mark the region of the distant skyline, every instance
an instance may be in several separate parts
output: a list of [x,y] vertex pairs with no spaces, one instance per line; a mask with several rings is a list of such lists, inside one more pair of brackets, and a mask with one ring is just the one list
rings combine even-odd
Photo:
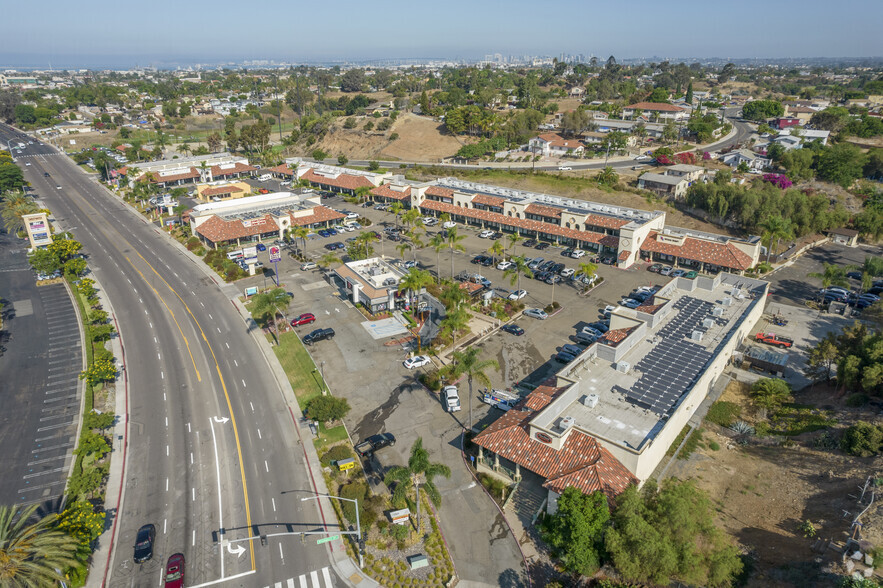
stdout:
[[476,60],[486,54],[533,55],[583,54],[624,59],[657,56],[661,59],[692,56],[721,59],[839,57],[877,57],[883,54],[878,28],[883,20],[883,3],[879,0],[847,0],[834,5],[816,0],[748,0],[738,3],[699,2],[694,0],[665,4],[647,0],[634,0],[626,4],[563,0],[552,4],[522,0],[492,1],[450,0],[441,4],[392,0],[378,5],[344,0],[333,3],[287,3],[274,0],[255,4],[218,0],[209,4],[160,0],[149,4],[127,3],[91,7],[66,1],[46,0],[35,5],[19,2],[3,7],[0,23],[0,67],[62,68],[117,67],[272,60],[287,62],[358,61],[413,58]]

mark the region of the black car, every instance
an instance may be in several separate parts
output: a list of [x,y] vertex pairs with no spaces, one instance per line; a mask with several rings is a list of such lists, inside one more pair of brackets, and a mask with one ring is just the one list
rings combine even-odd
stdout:
[[851,271],[846,273],[846,276],[853,279],[860,280],[862,279],[862,273],[859,271]]
[[606,333],[609,329],[608,325],[605,324],[601,322],[597,322],[587,325],[590,327],[602,333]]
[[332,339],[335,335],[334,329],[329,328],[324,328],[320,329],[317,329],[304,336],[302,340],[304,344],[310,345],[316,342],[328,339]]
[[484,256],[484,258],[481,263],[482,266],[487,267],[488,267],[494,264],[494,260],[493,257],[489,256]]
[[524,335],[524,329],[514,324],[507,324],[501,327],[502,330],[517,336]]
[[497,240],[503,237],[505,235],[501,232],[498,231],[493,233],[490,237],[491,240]]
[[534,239],[527,239],[523,244],[523,246],[528,248],[535,247],[538,243],[538,241]]
[[544,281],[551,275],[550,272],[546,271],[540,271],[534,273],[534,278],[539,281]]
[[155,539],[155,526],[152,524],[146,524],[140,528],[137,534],[134,549],[134,556],[133,558],[135,563],[142,563],[151,559],[153,555],[153,551]]
[[549,243],[545,242],[539,242],[534,248],[537,250],[543,250],[547,249],[550,245]]
[[382,448],[395,445],[396,439],[394,435],[390,433],[383,433],[370,436],[364,441],[355,446],[356,451],[363,457],[371,455],[375,451]]
[[483,260],[487,257],[484,255],[478,255],[473,258],[472,257],[471,263],[475,264],[479,264],[483,262]]
[[549,269],[549,271],[556,274],[560,273],[564,268],[565,270],[565,265],[562,263],[554,263]]
[[574,251],[574,248],[568,248],[564,250],[563,250],[561,254],[563,256],[570,257]]
[[49,172],[44,172],[44,177],[50,177],[50,176]]

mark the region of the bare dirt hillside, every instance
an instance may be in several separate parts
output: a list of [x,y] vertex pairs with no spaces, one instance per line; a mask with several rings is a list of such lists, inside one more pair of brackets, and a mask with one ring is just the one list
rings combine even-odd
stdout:
[[[406,113],[400,115],[390,129],[384,132],[362,130],[368,120],[381,120],[364,117],[356,117],[357,125],[356,129],[343,129],[343,121],[337,121],[326,136],[314,146],[320,148],[333,156],[343,154],[352,159],[415,160],[425,162],[439,162],[442,158],[454,155],[464,143],[452,136],[444,133],[443,125],[428,118]],[[399,138],[393,142],[388,139],[394,133],[398,133]]]

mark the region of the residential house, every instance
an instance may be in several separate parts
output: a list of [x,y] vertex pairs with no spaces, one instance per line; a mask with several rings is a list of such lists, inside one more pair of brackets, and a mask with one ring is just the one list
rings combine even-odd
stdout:
[[668,167],[664,170],[664,174],[669,176],[682,177],[691,183],[700,179],[707,172],[706,168],[698,166],[685,164],[677,164]]
[[753,152],[747,149],[737,149],[721,156],[720,161],[735,169],[743,162],[748,166],[749,170],[760,171],[767,167],[770,163],[769,159]]
[[546,133],[533,138],[529,140],[528,148],[532,153],[549,157],[559,157],[568,155],[577,156],[582,155],[585,150],[584,146],[578,139],[566,139],[555,133]]
[[654,118],[665,121],[678,121],[687,119],[689,116],[689,110],[681,107],[666,103],[639,102],[623,108],[622,115],[624,119],[631,119],[635,118],[635,113],[640,110],[646,115],[650,115]]
[[801,129],[784,129],[780,131],[779,136],[788,135],[800,137],[803,143],[814,141],[819,141],[822,145],[826,145],[831,131],[825,130],[799,128]]
[[767,120],[767,124],[774,129],[784,129],[789,127],[801,125],[802,123],[801,119],[797,117],[785,116],[777,117]]
[[641,175],[638,179],[638,188],[651,191],[661,196],[676,199],[681,199],[686,193],[689,183],[688,178],[677,176],[660,174],[648,172]]

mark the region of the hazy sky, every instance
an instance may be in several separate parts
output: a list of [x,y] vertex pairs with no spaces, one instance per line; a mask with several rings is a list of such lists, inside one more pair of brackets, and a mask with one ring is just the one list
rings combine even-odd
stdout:
[[99,64],[144,65],[159,61],[176,62],[263,59],[286,61],[353,60],[411,57],[476,58],[488,53],[556,55],[562,52],[616,57],[858,57],[883,55],[880,27],[883,22],[883,0],[822,0],[663,1],[657,0],[605,1],[450,0],[439,2],[388,0],[383,2],[275,0],[256,2],[220,0],[88,3],[54,0],[7,2],[0,10],[0,67],[23,65],[95,66]]

